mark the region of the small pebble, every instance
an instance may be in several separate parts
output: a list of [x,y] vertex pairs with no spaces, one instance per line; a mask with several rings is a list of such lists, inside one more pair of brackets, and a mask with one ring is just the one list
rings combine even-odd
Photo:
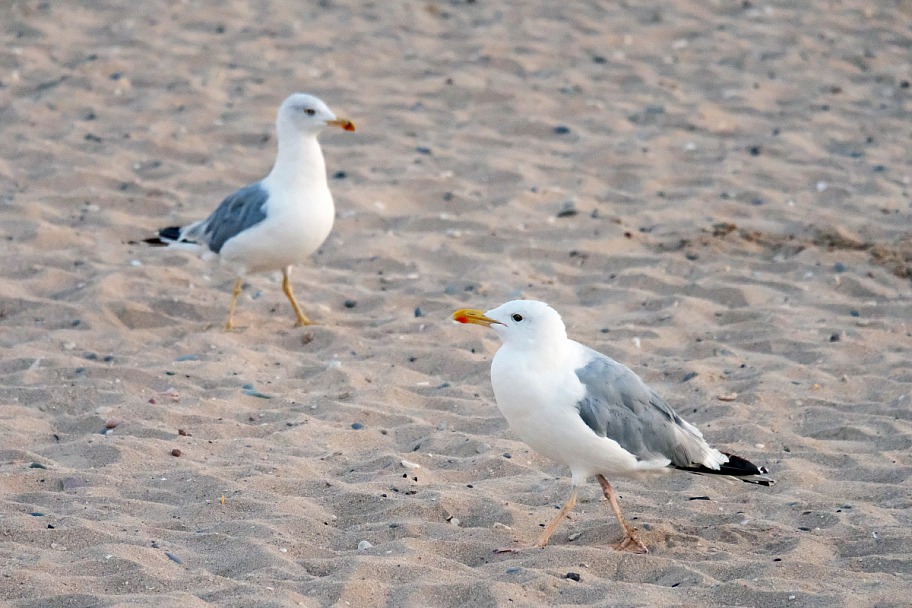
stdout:
[[363,540],[358,543],[357,549],[358,547],[358,550],[366,550],[372,548],[374,545],[368,541],[367,540]]
[[263,399],[272,399],[272,396],[252,389],[245,389],[243,394],[253,397]]
[[573,202],[571,201],[566,201],[561,207],[556,216],[556,217],[560,218],[567,217],[571,217],[577,215],[578,213]]
[[682,382],[686,382],[698,376],[698,372],[694,371],[692,371],[685,374],[682,378]]
[[34,462],[29,465],[29,468],[38,469],[45,469],[45,471],[48,467],[42,464],[35,462]]
[[347,173],[344,171],[337,171],[337,172],[333,174],[333,178],[338,180],[339,179],[344,179],[347,177]]
[[414,311],[414,317],[418,318],[424,316],[424,314],[421,308],[420,307],[416,307]]
[[106,429],[114,429],[125,422],[121,419],[112,417],[105,421],[104,425]]
[[403,460],[402,459],[401,464],[404,468],[411,469],[416,469],[421,468],[421,465],[407,460]]
[[34,517],[43,517],[45,514],[41,512],[32,512],[28,514]]
[[344,301],[344,307],[347,308],[351,309],[356,307],[357,305],[357,301],[349,299]]
[[185,354],[187,355],[182,355],[175,358],[175,362],[192,361],[197,361],[200,359],[198,355],[192,354]]
[[182,454],[181,450],[177,448],[175,448],[171,450],[170,454],[175,457],[180,457]]
[[521,568],[517,567],[511,567],[506,569],[506,574],[515,574],[519,572],[520,572]]
[[846,271],[847,269],[846,265],[840,262],[838,262],[834,264],[834,271],[838,273],[842,273]]
[[193,436],[183,429],[178,429],[178,435],[181,436]]
[[507,452],[508,453],[503,453],[503,457],[507,459],[511,459],[512,457],[512,455],[511,454]]
[[178,564],[182,564],[182,559],[176,555],[170,552],[166,552],[166,556],[172,561]]
[[558,135],[563,135],[568,134],[572,131],[569,127],[561,125],[554,127],[553,132]]
[[573,572],[568,572],[565,576],[566,579],[569,579],[578,582],[582,579],[579,573]]
[[717,396],[717,399],[723,401],[732,401],[736,400],[738,396],[737,393],[727,393],[729,394],[725,394]]
[[363,428],[364,428],[364,424],[357,422],[351,424],[351,428],[355,430],[359,430]]
[[568,536],[568,541],[574,541],[578,539],[582,536],[582,532],[574,532],[569,535]]
[[711,497],[707,496],[693,496],[688,498],[689,501],[702,500],[709,501]]

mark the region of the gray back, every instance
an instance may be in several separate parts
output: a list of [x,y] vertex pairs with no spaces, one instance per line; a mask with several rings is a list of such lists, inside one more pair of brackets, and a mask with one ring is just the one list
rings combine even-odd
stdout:
[[576,404],[580,415],[586,424],[598,435],[612,439],[640,460],[666,457],[676,466],[689,466],[699,462],[702,440],[685,427],[683,421],[662,398],[642,382],[639,377],[626,367],[595,351],[591,351],[595,359],[574,372],[586,388],[586,396]]
[[194,237],[207,244],[211,251],[219,253],[225,242],[240,233],[263,221],[266,217],[266,202],[269,195],[259,182],[242,188],[225,198],[215,211],[202,223],[193,229],[194,234],[184,235],[192,240]]

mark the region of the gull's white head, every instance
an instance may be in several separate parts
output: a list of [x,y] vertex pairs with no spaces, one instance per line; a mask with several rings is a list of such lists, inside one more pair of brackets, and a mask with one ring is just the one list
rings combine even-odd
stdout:
[[481,325],[493,328],[506,346],[521,349],[546,349],[559,346],[567,339],[565,326],[559,314],[547,304],[532,300],[514,300],[486,312],[473,309],[462,309],[453,313],[452,317],[456,322]]
[[284,100],[279,109],[276,122],[278,132],[296,132],[304,134],[317,135],[325,126],[334,126],[349,131],[355,131],[355,126],[349,119],[338,119],[323,101],[311,95],[296,92]]

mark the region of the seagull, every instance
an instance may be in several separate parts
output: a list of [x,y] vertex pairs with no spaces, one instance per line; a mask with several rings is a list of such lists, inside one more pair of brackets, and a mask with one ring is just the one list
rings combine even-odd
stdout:
[[725,475],[768,487],[774,481],[762,476],[769,472],[742,458],[722,452],[710,446],[696,427],[679,417],[663,399],[627,367],[598,352],[568,338],[561,316],[546,303],[530,300],[514,300],[486,312],[474,309],[459,309],[451,316],[456,322],[491,327],[503,342],[491,364],[491,381],[497,405],[513,431],[536,452],[571,468],[573,489],[567,502],[543,531],[534,546],[544,547],[576,501],[578,487],[594,474],[625,535],[615,548],[644,554],[649,551],[623,517],[613,488],[605,476],[629,476],[645,472],[675,469],[696,473]]
[[298,326],[312,324],[294,297],[290,283],[290,269],[316,251],[329,235],[334,221],[334,203],[328,186],[325,163],[317,137],[326,125],[354,132],[355,127],[351,120],[337,118],[324,102],[312,95],[295,93],[286,98],[279,108],[276,121],[278,151],[272,171],[262,180],[244,187],[225,198],[209,217],[183,227],[175,226],[161,229],[156,237],[144,240],[150,245],[175,247],[201,252],[205,259],[218,258],[221,264],[231,269],[236,277],[225,330],[234,329],[233,318],[244,274],[282,269],[283,275],[282,287],[294,310]]

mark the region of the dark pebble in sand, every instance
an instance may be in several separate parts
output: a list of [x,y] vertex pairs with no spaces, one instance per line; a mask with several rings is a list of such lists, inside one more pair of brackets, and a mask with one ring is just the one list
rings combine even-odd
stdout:
[[448,382],[444,382],[437,386],[437,389],[443,389],[448,388],[452,385]]
[[762,147],[754,145],[756,146],[751,146],[748,148],[748,152],[753,156],[759,156],[761,152],[761,148]]
[[38,469],[43,469],[47,470],[45,469],[49,468],[42,464],[35,462],[34,462],[29,465],[29,468]]
[[509,574],[515,574],[519,572],[520,572],[521,568],[517,567],[511,567],[506,569],[506,573]]
[[176,555],[170,552],[166,552],[166,556],[172,561],[178,564],[182,564],[182,559]]
[[572,580],[578,582],[581,580],[581,576],[579,573],[573,572],[568,572],[565,576],[564,578]]
[[350,300],[345,300],[344,303],[345,308],[350,308],[348,309],[355,308],[357,305],[357,301],[348,299]]
[[572,201],[568,201],[563,204],[561,208],[557,213],[556,217],[560,218],[567,217],[571,217],[577,215],[578,213]]
[[836,342],[840,341],[841,337],[838,333],[835,333],[830,336],[830,342]]
[[503,457],[507,459],[511,459],[512,457],[513,456],[509,453],[503,453]]
[[347,173],[344,171],[337,171],[337,172],[333,174],[333,178],[336,179],[344,179],[347,177]]
[[114,356],[112,355],[107,355],[103,357],[103,361],[106,362],[111,362],[114,360]]
[[844,273],[847,269],[846,265],[840,262],[836,262],[838,263],[835,263],[833,268],[835,272],[840,273]]
[[423,146],[419,146],[415,148],[415,151],[419,153],[420,154],[426,155],[430,155],[432,154],[432,150],[428,147]]
[[421,308],[420,307],[416,307],[414,311],[414,315],[416,318],[424,316],[424,314]]
[[571,128],[562,125],[554,127],[554,133],[558,135],[563,135],[568,134],[571,132]]
[[43,517],[45,514],[41,512],[32,512],[28,514],[34,517]]
[[170,453],[171,455],[175,457],[179,457],[182,455],[182,451],[178,448],[174,448]]
[[98,359],[98,355],[96,353],[92,352],[86,352],[84,353],[83,354],[83,358],[87,360],[96,360]]
[[708,501],[710,500],[709,496],[693,496],[688,498],[688,500],[692,501],[697,500],[703,500]]
[[182,355],[175,358],[175,362],[192,361],[197,361],[200,359],[198,355],[192,354],[185,354],[187,355]]
[[682,382],[686,382],[698,376],[698,372],[694,371],[692,371],[685,374],[682,378]]
[[356,422],[351,424],[351,428],[355,430],[359,430],[365,427],[364,426],[364,425],[360,423]]

